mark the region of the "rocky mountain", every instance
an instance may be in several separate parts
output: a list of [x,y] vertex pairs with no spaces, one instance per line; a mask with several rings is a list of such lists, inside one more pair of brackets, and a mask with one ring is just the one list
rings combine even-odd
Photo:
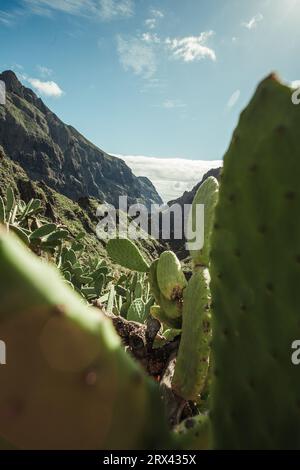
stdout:
[[24,87],[12,71],[6,71],[0,74],[0,79],[6,83],[6,106],[0,106],[0,143],[6,156],[21,167],[31,181],[42,182],[52,189],[74,201],[78,200],[83,197],[92,197],[102,202],[106,201],[117,206],[119,195],[127,195],[129,204],[142,203],[149,207],[153,202],[161,205],[162,201],[155,188],[147,178],[136,177],[123,160],[109,155],[91,143],[75,129],[71,126],[63,123],[43,102],[31,89]]
[[[64,124],[43,102],[32,90],[23,86],[12,71],[0,73],[0,79],[6,83],[6,106],[0,105],[0,194],[4,195],[7,187],[12,186],[17,194],[28,203],[31,198],[38,198],[42,200],[45,217],[66,226],[75,235],[81,231],[85,232],[91,250],[105,256],[105,244],[96,239],[95,231],[98,220],[96,216],[97,206],[104,201],[117,205],[119,195],[127,195],[129,204],[142,203],[148,207],[152,204],[163,204],[154,186],[148,178],[135,176],[123,160],[109,155],[92,144],[71,126]],[[175,251],[181,259],[188,255],[185,249],[185,239],[174,240],[171,216],[171,240],[167,242],[161,238],[157,241],[152,239],[139,243],[140,249],[151,256],[169,247]],[[198,188],[209,175],[219,178],[221,168],[210,170],[194,188],[177,199],[168,203],[169,207],[173,204],[191,204]]]
[[174,204],[178,204],[182,207],[186,204],[192,204],[194,198],[198,189],[203,183],[206,179],[212,176],[219,180],[220,178],[221,172],[221,168],[214,168],[205,173],[202,179],[198,184],[193,187],[191,191],[185,191],[183,195],[175,200],[171,201],[168,202],[169,207],[170,206]]

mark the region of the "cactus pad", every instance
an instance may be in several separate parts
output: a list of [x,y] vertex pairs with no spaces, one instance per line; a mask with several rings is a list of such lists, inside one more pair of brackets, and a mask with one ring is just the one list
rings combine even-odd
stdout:
[[204,241],[202,249],[198,250],[194,250],[190,247],[189,249],[193,262],[195,266],[208,266],[209,262],[210,242],[213,224],[215,208],[218,200],[219,188],[218,181],[213,177],[209,177],[199,188],[194,198],[191,211],[189,215],[189,226],[194,232],[196,229],[196,209],[197,205],[204,204]]
[[169,317],[161,307],[157,305],[155,305],[150,308],[150,314],[164,325],[168,327],[176,329],[180,329],[181,327],[182,321],[181,317],[179,318],[175,318]]
[[210,422],[208,417],[204,415],[199,415],[191,418],[188,418],[175,427],[174,432],[176,440],[178,443],[180,448],[187,450],[210,450],[211,435],[211,431]]
[[111,323],[98,310],[85,306],[74,292],[63,284],[57,271],[37,259],[11,235],[6,235],[3,230],[0,234],[0,324],[1,336],[7,347],[7,364],[0,369],[0,439],[19,449],[146,449],[168,446],[168,433],[164,424],[163,412],[157,387],[143,373],[125,352]]
[[205,383],[209,365],[209,361],[211,334],[210,295],[209,286],[209,274],[207,269],[197,271],[190,280],[187,287],[184,292],[183,305],[183,311],[182,334],[176,364],[172,387],[178,395],[188,400],[199,401],[199,396]]
[[211,415],[215,448],[240,449],[300,449],[299,403],[300,385],[300,370],[291,363],[291,343],[300,336],[299,312],[300,298],[300,194],[299,190],[300,156],[299,130],[300,126],[300,107],[293,105],[291,99],[292,91],[271,75],[259,85],[254,97],[242,115],[225,158],[219,201],[216,212],[211,254],[211,285],[214,307],[213,363],[214,367],[212,411]]
[[164,297],[169,300],[174,300],[182,298],[183,289],[185,288],[187,283],[183,272],[181,266],[180,262],[177,257],[173,252],[169,251],[164,251],[160,256],[159,261],[157,267],[157,279],[159,288]]
[[133,321],[138,322],[143,324],[146,319],[146,313],[145,304],[143,300],[141,299],[135,299],[131,304],[128,310],[127,315],[127,320],[129,321]]
[[113,261],[128,269],[135,271],[142,272],[149,272],[149,266],[137,247],[131,240],[118,238],[119,239],[110,239],[107,244],[107,250],[108,254]]

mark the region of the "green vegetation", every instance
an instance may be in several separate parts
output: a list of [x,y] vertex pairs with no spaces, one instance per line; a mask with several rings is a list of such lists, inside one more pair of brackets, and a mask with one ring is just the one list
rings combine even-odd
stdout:
[[[11,187],[0,201],[0,216],[3,227],[0,233],[0,316],[1,334],[10,352],[10,359],[0,375],[0,401],[6,409],[0,424],[0,435],[7,444],[16,448],[191,449],[265,449],[300,448],[299,406],[300,374],[291,361],[291,346],[299,331],[300,227],[297,217],[300,207],[298,183],[300,108],[291,104],[291,91],[272,75],[262,82],[240,121],[226,156],[221,185],[212,177],[205,181],[196,194],[191,215],[193,225],[197,204],[204,204],[206,220],[203,248],[189,251],[194,273],[189,277],[174,252],[166,251],[152,259],[130,240],[114,239],[107,244],[108,255],[118,267],[90,251],[84,232],[45,220],[40,214],[44,202],[34,199],[25,203],[20,201]],[[53,199],[60,212],[75,212],[73,204],[56,195]],[[49,263],[39,260],[30,250],[47,259]],[[7,400],[11,395],[18,404]]]

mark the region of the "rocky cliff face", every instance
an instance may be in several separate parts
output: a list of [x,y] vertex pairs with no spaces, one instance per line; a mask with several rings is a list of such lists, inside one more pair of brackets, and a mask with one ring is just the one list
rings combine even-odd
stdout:
[[145,178],[137,178],[124,161],[105,153],[86,139],[74,128],[65,124],[52,112],[48,109],[40,98],[31,90],[23,86],[12,71],[7,71],[0,74],[0,80],[5,81],[7,93],[6,106],[0,106],[0,144],[8,157],[21,166],[31,180],[36,181],[41,181],[51,188],[75,201],[83,197],[91,197],[117,205],[119,195],[127,195],[129,204],[140,202],[149,206],[153,203],[162,204],[161,199],[151,182]]

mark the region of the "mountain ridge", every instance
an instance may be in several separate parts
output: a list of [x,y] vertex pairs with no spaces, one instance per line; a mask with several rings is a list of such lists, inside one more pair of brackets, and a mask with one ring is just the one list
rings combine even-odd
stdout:
[[75,201],[82,197],[93,197],[102,202],[106,202],[117,205],[119,196],[128,196],[128,204],[143,203],[148,207],[155,202],[161,205],[162,201],[153,184],[146,178],[136,177],[124,161],[105,152],[88,140],[72,126],[64,123],[44,103],[30,88],[25,88],[12,71],[6,71],[0,74],[0,79],[6,83],[6,105],[0,107],[0,144],[8,157],[21,166],[31,180],[36,181],[42,181],[53,189]]

